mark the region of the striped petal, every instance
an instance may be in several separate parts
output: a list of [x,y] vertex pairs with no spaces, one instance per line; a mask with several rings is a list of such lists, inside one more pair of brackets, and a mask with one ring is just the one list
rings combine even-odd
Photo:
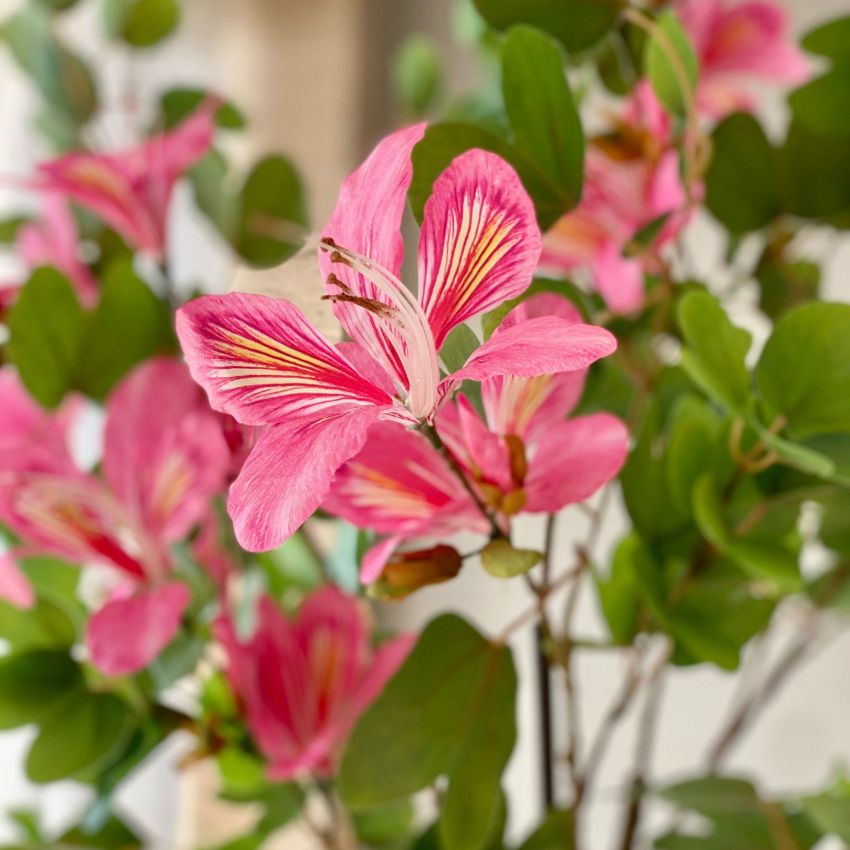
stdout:
[[221,296],[204,296],[185,305],[177,313],[177,331],[193,377],[205,389],[214,408],[227,413],[246,425],[276,424],[295,418],[312,418],[332,415],[365,407],[388,406],[392,401],[387,393],[363,378],[338,350],[316,331],[297,307],[286,301],[259,295],[231,293]]
[[454,326],[523,293],[530,283],[541,253],[541,239],[532,203],[513,169],[497,155],[480,150],[471,150],[457,157],[435,182],[432,195],[426,204],[419,246],[420,301],[429,320],[437,349]]
[[[411,151],[424,134],[425,124],[418,124],[393,133],[380,142],[369,157],[342,185],[337,205],[322,234],[338,245],[360,254],[398,277],[403,257],[403,242],[400,230],[408,190],[412,177]],[[381,320],[354,300],[343,299],[334,302],[334,311],[346,331],[406,386],[407,377],[392,338],[393,331]],[[335,284],[325,284],[329,295],[389,304],[385,296],[363,275],[341,264],[333,262],[327,251],[319,251],[319,264],[324,281],[332,274],[343,283],[346,290]]]
[[328,418],[273,426],[261,434],[230,491],[228,507],[238,542],[248,551],[265,551],[276,547],[291,535],[319,506],[325,498],[338,469],[361,449],[366,439],[367,431],[379,414],[379,408],[371,406],[364,408],[355,408]]

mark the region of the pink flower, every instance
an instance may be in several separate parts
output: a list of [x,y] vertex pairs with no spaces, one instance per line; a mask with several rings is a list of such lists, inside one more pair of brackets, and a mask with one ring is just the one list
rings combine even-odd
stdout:
[[[602,413],[565,419],[581,398],[585,379],[585,370],[527,377],[499,376],[483,381],[484,421],[464,395],[445,407],[437,417],[437,431],[481,499],[507,533],[511,517],[522,512],[555,513],[567,505],[587,499],[620,471],[628,450],[628,436],[624,425],[615,417]],[[361,568],[361,580],[368,584],[380,576],[396,549],[407,539],[423,537],[446,537],[462,530],[486,533],[489,524],[447,463],[422,436],[390,422],[371,432],[363,450],[340,470],[323,507],[357,525],[388,535],[368,552]],[[531,297],[509,313],[492,337],[511,333],[516,328],[526,328],[538,315],[558,316],[567,324],[579,324],[579,316],[565,298],[546,293]]]
[[785,13],[779,5],[761,0],[744,0],[740,2],[725,0],[679,0],[677,11],[693,44],[699,60],[699,79],[697,91],[697,107],[711,118],[720,118],[735,110],[750,110],[753,106],[753,99],[746,89],[747,82],[753,78],[793,85],[803,83],[811,74],[810,66],[792,39]]
[[56,192],[90,210],[121,235],[138,250],[148,252],[157,259],[161,258],[166,248],[166,226],[170,199],[176,181],[211,148],[215,129],[214,116],[219,102],[209,98],[195,113],[169,133],[152,137],[136,147],[115,154],[75,152],[40,165],[35,185],[42,189]]
[[580,369],[614,349],[615,341],[607,331],[549,316],[538,317],[524,330],[505,333],[478,348],[458,372],[442,377],[438,353],[452,328],[526,290],[539,257],[540,239],[532,204],[513,170],[497,156],[477,149],[460,155],[437,180],[426,207],[419,243],[419,291],[417,299],[397,278],[403,254],[400,224],[412,171],[410,152],[425,130],[422,124],[389,135],[343,185],[338,204],[324,232],[319,261],[336,314],[354,342],[335,347],[325,340],[291,302],[260,296],[233,293],[199,298],[178,311],[177,330],[194,378],[206,389],[213,407],[231,414],[243,424],[265,426],[230,493],[228,507],[241,546],[252,551],[273,548],[298,528],[323,501],[338,468],[363,447],[369,430],[380,419],[412,425],[430,422],[449,393],[464,379],[479,380],[498,374],[536,375],[542,372]]
[[123,580],[115,595],[88,621],[87,640],[93,663],[109,676],[131,672],[147,665],[174,636],[190,597],[185,585],[171,580],[172,565],[168,547],[188,534],[206,514],[211,497],[223,487],[229,453],[218,422],[180,362],[160,358],[139,366],[117,387],[108,400],[101,478],[78,470],[70,460],[60,427],[44,414],[37,416],[6,382],[3,395],[11,397],[17,414],[5,437],[6,446],[20,446],[17,460],[4,451],[4,429],[0,431],[0,519],[25,541],[17,555],[46,552],[82,564],[95,563],[108,566]]
[[241,642],[228,618],[218,620],[216,632],[229,657],[228,673],[233,687],[245,708],[247,723],[257,745],[269,762],[268,775],[273,780],[289,780],[305,775],[327,777],[335,772],[341,750],[357,719],[376,698],[403,661],[413,645],[413,635],[400,636],[372,649],[365,613],[357,601],[331,586],[315,591],[302,605],[296,619],[288,619],[268,597],[260,601],[258,627],[251,639]]
[[[595,139],[587,153],[584,196],[578,207],[559,220],[545,235],[541,264],[544,268],[569,274],[580,268],[587,269],[594,285],[612,311],[625,314],[640,309],[644,301],[644,272],[654,270],[653,255],[676,236],[687,221],[687,197],[679,175],[679,157],[672,144],[669,118],[646,82],[641,82],[626,103],[623,115],[614,133]],[[651,251],[628,257],[634,238],[644,227],[663,219],[663,223],[651,243]]]

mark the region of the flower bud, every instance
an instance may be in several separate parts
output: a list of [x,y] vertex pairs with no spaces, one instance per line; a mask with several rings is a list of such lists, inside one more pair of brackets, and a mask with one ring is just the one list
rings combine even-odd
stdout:
[[459,553],[451,546],[439,545],[429,549],[396,553],[388,562],[379,580],[369,588],[370,594],[382,598],[402,598],[422,587],[443,582],[455,577],[461,569],[462,559]]

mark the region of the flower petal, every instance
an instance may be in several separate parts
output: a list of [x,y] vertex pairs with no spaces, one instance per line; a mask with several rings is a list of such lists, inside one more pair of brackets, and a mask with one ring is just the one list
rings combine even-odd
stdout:
[[530,283],[541,253],[541,237],[532,203],[515,172],[504,160],[494,154],[475,149],[458,156],[434,183],[433,192],[426,204],[419,245],[419,299],[429,320],[438,350],[453,327],[471,317],[491,309],[523,292]]
[[607,243],[594,260],[591,267],[596,287],[609,309],[618,314],[626,314],[638,310],[643,306],[645,295],[643,272],[639,259],[623,257],[619,245],[612,243]]
[[364,409],[355,409],[324,419],[273,426],[261,434],[229,493],[228,508],[240,546],[251,551],[264,551],[276,547],[293,533],[322,503],[340,466],[359,451],[365,442],[368,430],[380,412],[378,408],[369,407]]
[[177,633],[183,613],[190,602],[190,593],[184,584],[170,583],[152,590],[138,590],[131,596],[110,601],[90,618],[87,629],[86,641],[94,666],[107,676],[119,676],[136,672],[154,660]]
[[[411,151],[424,134],[425,125],[421,123],[395,132],[382,140],[363,164],[346,179],[341,188],[336,208],[322,231],[323,237],[332,239],[335,243],[364,256],[398,276],[403,258],[403,242],[400,230],[408,190],[412,177]],[[339,301],[334,304],[334,312],[352,339],[360,343],[404,383],[406,376],[395,348],[387,338],[387,326],[362,307],[354,303]],[[319,250],[319,266],[324,281],[332,273],[348,287],[352,295],[386,304],[387,300],[372,283],[360,274],[342,264],[332,263],[329,253]],[[325,284],[329,295],[340,295],[339,287]]]
[[177,331],[193,377],[204,387],[214,408],[229,413],[244,424],[255,425],[280,423],[294,417],[326,416],[367,406],[388,405],[391,399],[384,391],[363,379],[338,351],[313,328],[298,308],[289,302],[260,295],[231,293],[221,296],[205,296],[188,303],[177,313]]
[[374,583],[381,575],[387,563],[404,538],[398,534],[383,539],[369,548],[365,553],[362,560],[359,578],[361,583],[365,585]]
[[19,567],[11,551],[0,552],[0,598],[20,609],[31,609],[35,604],[35,595],[29,580]]
[[573,323],[568,320],[554,316],[546,316],[532,319],[494,335],[474,352],[462,369],[450,376],[448,381],[461,381],[465,379],[480,381],[500,375],[516,375],[525,377],[584,369],[597,360],[612,353],[616,348],[616,339],[609,331],[597,326]]
[[620,420],[608,414],[599,413],[568,420],[553,426],[541,435],[530,463],[525,485],[527,499],[525,510],[531,512],[556,512],[567,505],[583,501],[618,474],[628,454],[628,432]]
[[[393,422],[376,422],[369,430],[368,438],[359,453],[339,469],[323,506],[328,511],[344,518],[361,528],[368,528],[382,534],[412,536],[424,533],[454,533],[471,507],[471,501],[456,476],[424,436]],[[441,516],[459,518],[450,530],[436,524]]]
[[218,416],[210,410],[201,390],[192,380],[184,364],[167,358],[157,358],[144,363],[121,382],[108,400],[103,464],[106,476],[113,490],[135,514],[145,528],[167,543],[181,539],[203,517],[212,496],[223,489],[231,455]]

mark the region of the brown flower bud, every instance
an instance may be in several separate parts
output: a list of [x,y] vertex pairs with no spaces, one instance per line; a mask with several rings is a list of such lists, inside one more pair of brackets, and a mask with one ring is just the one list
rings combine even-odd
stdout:
[[387,564],[379,580],[370,587],[370,594],[382,598],[402,598],[422,587],[443,582],[455,577],[461,569],[462,559],[459,553],[451,546],[439,545],[428,549],[395,553]]

